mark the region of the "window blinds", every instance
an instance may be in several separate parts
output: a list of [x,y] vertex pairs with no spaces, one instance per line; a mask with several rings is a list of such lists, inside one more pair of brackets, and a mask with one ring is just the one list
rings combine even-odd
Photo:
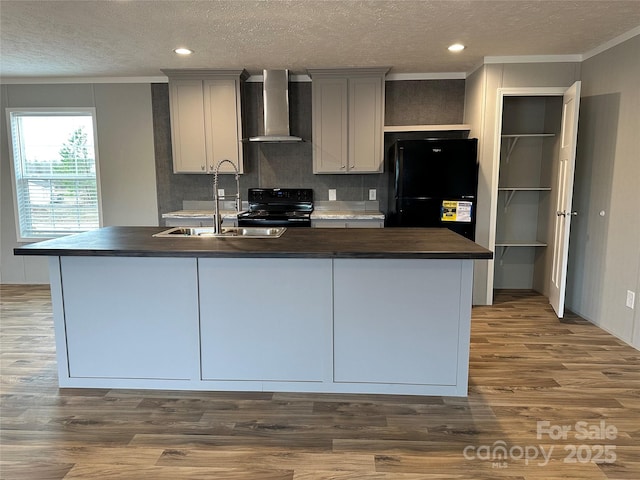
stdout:
[[82,112],[22,111],[10,111],[10,118],[16,201],[20,239],[50,238],[84,231],[99,227],[100,222],[93,115],[91,111]]

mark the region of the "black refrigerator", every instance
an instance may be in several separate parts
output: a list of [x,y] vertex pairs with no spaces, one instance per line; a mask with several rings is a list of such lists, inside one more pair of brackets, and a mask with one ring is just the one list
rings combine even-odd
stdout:
[[477,151],[477,139],[426,139],[422,140],[397,140],[389,150],[390,176],[389,204],[386,225],[392,227],[445,227],[470,239],[475,240],[475,232],[478,174]]

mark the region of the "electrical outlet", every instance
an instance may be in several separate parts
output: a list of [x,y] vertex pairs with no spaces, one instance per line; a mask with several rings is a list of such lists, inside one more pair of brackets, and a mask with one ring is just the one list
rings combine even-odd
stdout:
[[329,201],[335,201],[336,199],[336,189],[329,189],[328,193]]
[[635,292],[628,290],[627,291],[626,302],[626,306],[631,309],[634,309],[635,301]]
[[224,197],[225,193],[225,190],[223,188],[219,188],[218,191],[218,196],[220,197]]
[[377,197],[377,194],[376,189],[369,189],[369,200],[371,201],[375,201]]

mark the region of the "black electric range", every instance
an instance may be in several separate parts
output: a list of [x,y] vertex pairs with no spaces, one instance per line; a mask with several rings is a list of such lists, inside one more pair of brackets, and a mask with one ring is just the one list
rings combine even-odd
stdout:
[[311,227],[311,214],[313,210],[313,190],[296,188],[250,188],[248,194],[249,210],[238,214],[238,226],[273,226],[296,227]]

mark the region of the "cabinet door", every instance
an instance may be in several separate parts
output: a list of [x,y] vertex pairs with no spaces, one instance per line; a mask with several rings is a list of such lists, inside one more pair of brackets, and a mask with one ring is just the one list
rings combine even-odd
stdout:
[[199,271],[202,379],[207,380],[232,381],[299,381],[320,382],[330,377],[332,296],[331,259],[283,259],[219,258],[221,259],[198,259]]
[[205,135],[205,115],[203,105],[203,85],[201,80],[175,80],[170,83],[170,108],[174,173],[202,173],[206,171],[207,165],[207,157]]
[[[233,79],[204,80],[204,100],[206,143],[206,147],[209,171],[213,171],[218,162],[224,159],[232,160],[241,173],[242,165],[241,125],[239,111],[239,82]],[[220,172],[233,173],[233,168],[226,163],[221,166]]]
[[64,316],[69,372],[70,377],[99,378],[193,380],[199,378],[197,346],[198,342],[197,276],[195,259],[182,258],[74,257],[61,257],[61,275],[64,292]]
[[[462,325],[470,316],[470,270],[467,283],[463,282],[462,260],[335,259],[334,266],[334,382],[397,383],[432,385],[455,385],[458,381],[458,371],[467,362],[459,362],[459,353],[464,354],[459,339],[465,337],[468,327]],[[384,295],[379,294],[381,281],[386,285]],[[461,293],[464,284],[466,289]]]
[[314,173],[345,173],[347,169],[348,143],[348,82],[346,78],[322,78],[313,81],[312,87],[313,95],[313,165]]
[[383,79],[380,75],[372,77],[354,77],[349,80],[349,140],[348,171],[361,173],[382,172],[383,150],[383,140],[382,136],[383,126],[384,97],[383,92]]

